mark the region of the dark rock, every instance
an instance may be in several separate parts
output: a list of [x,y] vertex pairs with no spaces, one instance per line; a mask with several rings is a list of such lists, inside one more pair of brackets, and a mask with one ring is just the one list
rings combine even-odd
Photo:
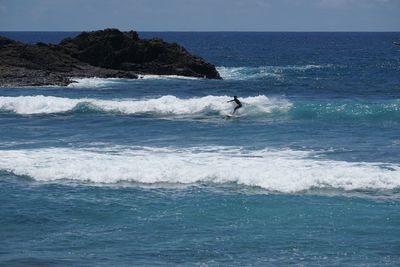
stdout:
[[137,34],[133,31],[127,32],[121,32],[116,29],[107,29],[102,31],[88,32],[84,32],[74,38],[65,39],[60,43],[59,48],[74,58],[92,65],[104,68],[108,68],[145,73],[167,75],[178,75],[198,77],[205,77],[211,79],[221,79],[214,66],[206,62],[202,59],[191,54],[182,47],[175,43],[171,44],[159,39],[140,40]]
[[98,77],[111,78],[109,77],[135,79],[141,74],[177,75],[217,79],[221,79],[214,66],[200,58],[191,54],[184,48],[175,43],[168,43],[158,39],[141,40],[135,31],[121,32],[116,29],[107,29],[102,31],[88,32],[83,32],[75,38],[67,38],[57,45],[38,43],[34,45],[25,44],[0,36],[0,86],[66,85],[72,82],[70,77]]
[[8,38],[1,36],[0,37],[0,46],[3,46],[11,44],[16,44],[17,42]]

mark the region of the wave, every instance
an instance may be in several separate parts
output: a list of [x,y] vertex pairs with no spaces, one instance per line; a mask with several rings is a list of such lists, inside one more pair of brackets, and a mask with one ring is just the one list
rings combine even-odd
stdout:
[[308,64],[310,65],[297,66],[293,65],[283,66],[270,66],[248,67],[217,67],[217,70],[220,74],[223,79],[228,80],[243,80],[256,79],[269,78],[280,79],[285,72],[292,72],[294,71],[299,72],[303,72],[311,70],[331,67],[331,65],[314,65]]
[[[184,99],[169,95],[151,99],[140,99],[106,100],[85,98],[81,99],[76,99],[48,96],[40,95],[36,96],[0,97],[0,111],[12,112],[18,114],[45,114],[56,113],[97,111],[127,114],[151,114],[161,116],[170,116],[225,115],[231,113],[233,104],[226,102],[232,98],[228,96],[209,96]],[[286,111],[291,105],[290,101],[284,98],[277,98],[260,95],[261,96],[247,97],[241,99],[245,106],[241,110],[241,114],[245,115],[270,113],[278,110]]]
[[112,86],[123,83],[130,82],[134,82],[142,80],[202,80],[202,78],[191,77],[174,75],[138,75],[138,79],[111,78],[100,78],[96,77],[86,78],[70,78],[74,82],[70,84],[69,83],[68,87],[77,88],[99,88]]
[[[332,65],[317,65],[307,64],[309,65],[298,66],[294,65],[282,66],[270,66],[248,67],[216,67],[222,78],[226,80],[244,80],[266,78],[273,78],[277,79],[281,78],[284,72],[292,71],[303,72],[314,69],[318,69],[330,67]],[[161,75],[139,74],[137,79],[113,78],[100,78],[98,77],[82,78],[71,77],[73,83],[69,84],[68,87],[75,88],[100,88],[113,86],[128,82],[135,82],[143,80],[204,80],[203,78],[174,75]]]
[[[157,117],[187,118],[220,117],[231,113],[235,104],[226,102],[232,98],[228,96],[213,96],[195,97],[186,99],[168,95],[157,98],[141,99],[119,99],[107,100],[87,98],[76,99],[50,96],[36,95],[38,96],[0,97],[0,113],[9,112],[23,115],[69,113],[105,113],[135,115],[147,115]],[[277,118],[306,120],[311,119],[334,120],[352,120],[356,119],[381,120],[389,120],[396,121],[400,120],[400,99],[386,100],[381,100],[374,102],[359,101],[311,102],[301,101],[294,103],[284,97],[270,97],[263,95],[241,98],[243,106],[239,111],[241,117],[254,120]]]
[[104,78],[92,77],[90,78],[72,78],[70,79],[74,82],[68,85],[68,87],[79,88],[91,88],[106,87],[114,85],[119,84],[125,81],[131,81],[127,79],[115,78]]
[[122,182],[131,182],[145,184],[157,184],[161,183],[176,184],[212,183],[216,184],[233,183],[240,185],[260,187],[267,190],[288,193],[299,192],[312,189],[367,190],[392,190],[400,187],[400,166],[393,164],[336,161],[319,158],[314,152],[289,150],[273,151],[269,150],[247,151],[237,147],[198,147],[182,149],[174,148],[120,147],[114,147],[107,149],[91,149],[52,148],[25,150],[0,150],[0,169],[17,175],[28,176],[37,181],[56,181],[65,179],[80,182],[86,182],[106,184]]
[[150,80],[204,80],[204,78],[192,77],[187,76],[171,75],[153,75],[148,74],[144,75],[139,75],[139,79]]

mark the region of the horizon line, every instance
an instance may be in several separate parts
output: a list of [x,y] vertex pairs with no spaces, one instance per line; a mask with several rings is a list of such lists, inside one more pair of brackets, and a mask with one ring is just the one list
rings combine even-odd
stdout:
[[146,33],[158,32],[161,33],[165,32],[166,33],[400,33],[400,30],[394,31],[390,30],[380,31],[373,31],[365,30],[358,31],[354,30],[346,31],[339,30],[335,31],[316,31],[312,30],[308,31],[291,31],[282,30],[284,31],[272,30],[268,31],[258,30],[220,30],[222,31],[214,30],[192,30],[194,31],[184,30],[136,30],[128,29],[128,30],[111,27],[107,28],[87,30],[1,30],[0,28],[0,32],[89,32],[102,30],[109,29],[117,29],[122,32],[127,31],[132,31]]

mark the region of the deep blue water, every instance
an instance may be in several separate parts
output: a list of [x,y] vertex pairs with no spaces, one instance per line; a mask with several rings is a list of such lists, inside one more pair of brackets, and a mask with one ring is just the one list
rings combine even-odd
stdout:
[[[392,44],[400,38],[400,33],[147,33],[139,34],[145,38],[155,36],[178,43],[216,65],[225,80],[219,81],[147,76],[139,80],[81,79],[70,87],[0,88],[0,265],[9,266],[129,266],[133,265],[276,266],[296,265],[305,266],[399,266],[400,259],[400,47]],[[1,34],[26,42],[57,42],[76,33],[5,32]],[[227,118],[235,106],[227,102],[236,94],[243,104],[237,117]]]

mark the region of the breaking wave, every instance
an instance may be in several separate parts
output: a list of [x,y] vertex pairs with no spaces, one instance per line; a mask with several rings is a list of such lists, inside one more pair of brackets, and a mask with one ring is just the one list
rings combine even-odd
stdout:
[[23,150],[0,150],[0,169],[18,175],[28,176],[37,181],[55,181],[65,179],[80,182],[105,183],[130,182],[146,184],[162,183],[173,184],[212,183],[218,184],[229,183],[236,183],[240,185],[259,187],[271,191],[290,193],[313,189],[368,190],[391,190],[400,187],[400,166],[392,164],[336,161],[319,158],[312,152],[289,150],[273,151],[269,150],[247,151],[237,147],[199,147],[182,149],[172,148],[126,147],[114,147],[107,149],[84,149],[54,148]]
[[[187,98],[180,98],[170,95],[163,96],[158,98],[140,99],[119,99],[107,100],[87,98],[78,99],[38,95],[36,96],[0,97],[0,113],[9,112],[23,115],[38,114],[77,113],[105,113],[135,115],[148,115],[156,117],[180,117],[192,118],[205,117],[209,118],[224,116],[231,113],[235,104],[226,102],[232,98],[228,96],[210,96]],[[313,102],[299,101],[294,103],[284,97],[270,97],[263,95],[256,96],[240,98],[244,106],[238,111],[241,117],[257,120],[275,118],[297,119],[304,120],[310,119],[335,120],[352,120],[356,119],[379,120],[391,120],[396,121],[400,120],[400,99],[386,100],[380,100],[375,102],[357,101]]]
[[[169,95],[151,99],[138,99],[106,100],[85,98],[83,99],[74,99],[40,95],[36,96],[0,97],[0,111],[12,112],[19,114],[43,114],[73,112],[99,111],[126,114],[150,114],[162,116],[184,116],[207,115],[225,115],[232,112],[232,108],[233,104],[226,102],[232,98],[228,96],[209,96],[184,99]],[[277,110],[285,111],[291,106],[291,102],[284,98],[277,98],[260,95],[260,96],[241,98],[245,106],[242,110],[241,114],[251,115],[252,114],[263,114],[270,113]]]

